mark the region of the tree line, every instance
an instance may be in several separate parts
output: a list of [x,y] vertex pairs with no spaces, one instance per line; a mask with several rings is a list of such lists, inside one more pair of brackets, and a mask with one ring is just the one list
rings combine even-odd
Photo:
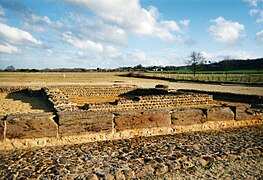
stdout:
[[245,69],[262,70],[263,68],[263,58],[251,59],[244,60],[236,59],[231,59],[227,57],[223,60],[218,62],[213,62],[207,61],[204,57],[201,52],[194,51],[190,54],[189,59],[185,63],[187,64],[184,66],[149,66],[145,67],[140,64],[133,67],[120,67],[112,69],[108,69],[98,68],[94,69],[76,68],[66,68],[48,69],[50,68],[42,69],[17,69],[13,66],[9,66],[5,69],[0,71],[11,72],[118,72],[145,71],[166,71],[187,70],[191,70],[195,76],[197,71],[224,71],[228,72],[230,70],[241,70]]

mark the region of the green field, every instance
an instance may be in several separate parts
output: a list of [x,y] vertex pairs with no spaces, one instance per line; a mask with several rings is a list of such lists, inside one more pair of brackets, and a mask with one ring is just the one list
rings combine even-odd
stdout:
[[187,81],[191,82],[210,83],[225,83],[246,84],[254,84],[263,85],[263,74],[257,73],[244,73],[246,71],[243,71],[243,73],[231,73],[226,74],[214,73],[198,73],[194,76],[192,73],[166,73],[168,72],[160,73],[130,73],[134,75],[130,75],[133,77],[146,78],[155,79],[159,79],[173,81]]
[[[258,70],[254,69],[244,69],[242,70],[236,70],[220,71],[197,71],[196,74],[263,74],[263,69]],[[167,71],[155,72],[151,72],[154,73],[171,74],[192,74],[194,73],[190,70],[175,70],[173,71]]]

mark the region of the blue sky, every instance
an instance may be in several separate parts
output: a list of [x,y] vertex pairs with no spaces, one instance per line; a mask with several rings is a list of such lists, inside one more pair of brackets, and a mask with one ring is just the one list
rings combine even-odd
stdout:
[[207,61],[218,61],[227,58],[234,58],[243,59],[263,57],[263,0],[140,0],[22,0],[0,0],[0,68],[3,69],[10,65],[20,68],[36,68],[40,69],[47,68],[113,68],[125,66],[135,66],[140,64],[144,66],[161,65],[184,65],[192,51],[201,52]]

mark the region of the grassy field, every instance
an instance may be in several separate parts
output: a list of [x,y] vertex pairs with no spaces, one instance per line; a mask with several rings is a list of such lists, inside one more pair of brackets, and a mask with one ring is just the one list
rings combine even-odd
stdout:
[[[263,74],[263,69],[258,70],[254,69],[245,69],[241,70],[237,70],[221,71],[198,71],[195,73],[200,74]],[[153,72],[151,73],[166,74],[192,74],[194,73],[190,70],[176,70],[174,71],[167,71],[157,72]]]
[[136,77],[158,79],[166,80],[185,81],[197,82],[212,83],[224,83],[249,84],[257,84],[262,85],[263,83],[263,74],[196,74],[195,76],[192,74],[179,74],[159,73],[134,73],[134,76],[132,74],[131,76]]

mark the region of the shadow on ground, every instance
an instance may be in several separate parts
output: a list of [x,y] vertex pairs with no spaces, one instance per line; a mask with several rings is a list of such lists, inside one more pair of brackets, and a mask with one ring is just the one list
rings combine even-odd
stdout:
[[48,100],[43,97],[39,96],[31,96],[25,91],[16,91],[18,92],[13,92],[8,94],[6,97],[7,99],[11,99],[17,101],[21,101],[22,103],[26,103],[30,104],[32,109],[44,110],[42,111],[47,112],[52,112],[52,108],[49,105]]

